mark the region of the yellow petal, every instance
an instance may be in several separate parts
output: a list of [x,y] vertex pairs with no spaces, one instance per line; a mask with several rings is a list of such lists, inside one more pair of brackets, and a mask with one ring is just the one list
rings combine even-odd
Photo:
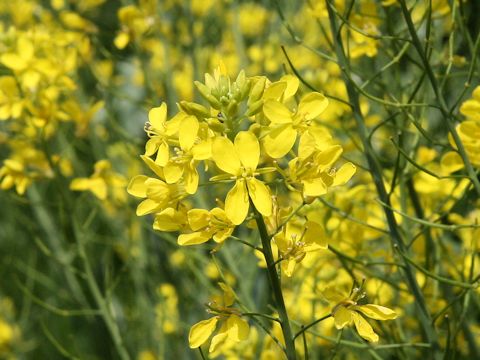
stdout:
[[356,166],[351,163],[350,162],[343,165],[342,166],[335,174],[333,185],[334,186],[342,185],[349,181],[356,171]]
[[161,142],[158,148],[156,159],[155,158],[155,163],[159,165],[160,166],[165,166],[167,163],[169,159],[169,147],[167,143],[165,142]]
[[304,119],[310,120],[315,118],[319,115],[325,110],[329,103],[327,98],[322,94],[315,92],[313,92],[306,95],[301,99],[298,110],[298,113],[302,114],[306,118]]
[[264,91],[263,98],[265,101],[270,100],[279,100],[282,95],[285,91],[287,87],[287,82],[285,81],[280,81],[273,83]]
[[269,120],[274,124],[281,124],[292,123],[292,115],[290,111],[286,106],[279,102],[274,100],[267,100],[264,104],[263,111],[268,120]]
[[212,337],[211,343],[209,349],[209,353],[213,353],[218,350],[220,346],[224,344],[227,341],[228,337],[227,328],[227,324],[225,321],[216,335]]
[[248,131],[240,131],[236,136],[234,141],[234,145],[237,153],[243,166],[247,169],[255,170],[257,167],[260,155],[260,148],[259,143],[255,135]]
[[158,231],[176,231],[180,230],[182,226],[185,222],[185,216],[183,212],[177,211],[173,208],[167,208],[162,211],[158,214],[155,217],[153,228]]
[[172,184],[178,182],[182,176],[184,172],[184,166],[173,161],[171,161],[167,163],[163,169],[165,180],[168,184]]
[[344,294],[337,290],[333,287],[330,286],[325,288],[322,292],[322,294],[329,302],[334,303],[339,303],[345,300],[346,296]]
[[230,340],[238,342],[238,341],[242,341],[248,338],[249,331],[249,327],[247,322],[238,316],[236,315],[229,315],[227,322],[227,329],[228,336]]
[[245,180],[241,179],[237,180],[234,186],[227,195],[225,202],[225,211],[228,217],[232,222],[233,224],[238,225],[242,223],[246,217],[248,213],[249,206],[249,202],[248,193],[246,187]]
[[381,306],[372,304],[365,304],[367,305],[363,305],[355,306],[354,309],[357,310],[361,312],[365,315],[373,319],[378,320],[389,320],[397,318],[397,314],[392,310],[386,307]]
[[0,62],[1,62],[7,67],[13,70],[17,70],[20,71],[24,69],[28,66],[27,62],[20,57],[19,55],[12,53],[6,53],[0,57]]
[[213,140],[212,149],[212,156],[218,168],[228,173],[233,175],[237,175],[237,173],[240,169],[241,165],[240,160],[237,154],[234,146],[232,142],[228,139],[224,137],[217,137]]
[[192,147],[196,139],[199,127],[199,123],[195,116],[189,116],[185,117],[181,122],[180,126],[181,130],[179,133],[179,139],[180,145],[183,150],[190,150]]
[[256,208],[262,215],[266,216],[270,216],[272,213],[272,200],[269,189],[264,183],[259,180],[255,178],[247,179],[248,192],[250,197]]
[[265,149],[268,155],[274,158],[280,158],[287,154],[292,148],[295,142],[297,135],[297,131],[293,129],[292,124],[283,124],[272,129],[265,138],[264,143]]
[[185,187],[185,191],[189,194],[193,194],[197,192],[199,180],[199,175],[196,169],[193,164],[189,164],[185,169],[184,174]]
[[165,200],[170,194],[170,190],[167,184],[164,182],[158,179],[152,178],[148,178],[145,182],[146,188],[147,186],[147,192],[146,190],[147,197],[153,199],[158,201],[156,202],[161,202]]
[[353,312],[340,305],[336,310],[334,314],[333,313],[336,328],[338,329],[342,329],[342,328],[350,323],[352,319]]
[[452,151],[447,153],[442,157],[441,162],[442,170],[449,174],[457,171],[461,169],[463,169],[464,165],[463,161],[459,154],[455,152]]
[[217,317],[213,317],[213,318],[206,320],[201,321],[191,327],[189,334],[189,344],[190,348],[196,348],[200,347],[204,343],[205,343],[214,331],[216,327],[218,319]]
[[125,48],[128,44],[130,41],[130,37],[128,33],[124,32],[121,32],[115,37],[114,42],[115,47],[121,50]]
[[148,115],[149,121],[153,128],[157,129],[158,130],[163,130],[167,117],[167,107],[166,103],[162,103],[160,107],[155,107],[150,110]]
[[307,221],[305,225],[306,229],[305,234],[303,240],[306,243],[314,243],[325,249],[328,247],[327,238],[324,231],[322,226],[319,224],[315,222],[311,221]]
[[319,154],[315,156],[315,163],[316,165],[320,165],[322,170],[331,165],[339,158],[343,151],[342,147],[339,145],[334,145],[318,153]]
[[146,199],[143,201],[137,206],[136,213],[137,216],[141,216],[149,214],[154,212],[158,210],[160,210],[160,205],[157,201],[150,199]]
[[195,231],[204,228],[208,226],[210,220],[209,211],[204,209],[192,209],[188,211],[187,215],[189,224],[192,230]]
[[150,157],[143,155],[140,156],[144,162],[159,178],[164,179],[163,168],[161,167],[153,161]]
[[34,53],[34,47],[31,41],[24,37],[22,37],[18,39],[18,53],[21,57],[22,59],[29,60],[33,57]]
[[147,196],[147,187],[145,183],[148,178],[147,176],[142,175],[138,175],[131,179],[131,180],[127,188],[127,192],[131,195],[138,197],[143,197],[143,198]]
[[206,140],[208,141],[203,141],[193,146],[191,152],[195,160],[205,160],[209,159],[212,155],[212,144],[211,140]]
[[291,277],[293,273],[297,263],[294,258],[290,258],[283,261],[282,260],[281,267],[283,272],[287,277]]
[[232,306],[235,300],[235,294],[232,288],[228,285],[222,282],[220,282],[218,283],[219,287],[223,290],[223,306],[227,307]]
[[154,137],[150,139],[149,139],[146,144],[145,147],[145,154],[143,155],[149,156],[153,155],[157,150],[159,145],[159,141],[158,137]]
[[88,189],[90,185],[90,179],[88,178],[76,178],[71,181],[70,186],[69,185],[70,190],[79,191],[81,191],[88,190]]
[[352,312],[352,316],[356,329],[360,336],[368,341],[373,342],[377,342],[379,338],[378,339],[378,335],[374,332],[372,327],[371,326],[362,316],[355,312]]
[[285,81],[287,84],[286,88],[283,94],[283,100],[286,100],[295,95],[298,89],[299,85],[299,80],[296,76],[290,75],[285,75],[281,77],[280,81]]
[[303,133],[300,137],[298,149],[298,157],[302,159],[304,159],[311,155],[316,149],[316,144],[315,137],[308,131]]
[[323,195],[327,193],[327,187],[323,181],[319,178],[315,179],[307,180],[303,181],[303,192],[304,196],[312,196],[314,197]]
[[206,242],[210,239],[210,234],[202,231],[203,232],[197,232],[186,234],[180,234],[177,241],[179,245],[184,246],[195,245],[202,244]]

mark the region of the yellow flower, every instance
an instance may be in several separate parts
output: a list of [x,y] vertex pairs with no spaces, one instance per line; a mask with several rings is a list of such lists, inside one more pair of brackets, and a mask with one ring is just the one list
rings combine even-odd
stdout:
[[151,156],[157,153],[155,162],[161,166],[165,166],[169,158],[169,145],[168,140],[178,132],[180,119],[186,114],[180,113],[171,120],[167,122],[167,106],[164,102],[160,107],[157,107],[150,110],[148,116],[149,120],[145,126],[145,130],[150,138],[146,143],[145,152],[145,156]]
[[336,186],[345,184],[353,175],[357,168],[351,163],[344,164],[340,169],[336,170],[333,166],[344,150],[338,145],[331,145],[323,146],[318,144],[312,136],[306,135],[300,141],[298,157],[289,162],[289,181],[293,184],[301,184],[304,197],[309,196],[314,197],[324,195],[330,186]]
[[314,127],[313,120],[321,114],[325,110],[328,105],[328,100],[324,95],[314,92],[306,95],[301,99],[297,109],[294,113],[285,105],[279,101],[275,100],[266,100],[263,109],[264,114],[270,122],[270,129],[264,140],[265,149],[268,155],[274,158],[280,158],[287,154],[292,148],[297,138],[297,134],[314,131]]
[[212,238],[216,243],[221,243],[227,239],[232,233],[235,227],[234,225],[227,216],[224,210],[220,208],[215,208],[210,211],[202,209],[193,209],[188,212],[187,216],[189,225],[194,232],[187,234],[181,234],[178,239],[178,243],[181,245],[194,245],[204,243]]
[[180,128],[183,130],[179,132],[179,143],[180,147],[174,147],[175,155],[170,157],[163,170],[166,182],[170,184],[176,183],[183,177],[187,193],[193,194],[197,191],[199,179],[199,175],[196,168],[198,161],[210,158],[211,154],[211,141],[208,137],[202,141],[197,135],[201,126],[195,116],[190,115],[184,117],[180,122]]
[[308,252],[320,249],[326,249],[328,246],[323,228],[317,223],[312,221],[307,221],[304,225],[291,221],[289,221],[283,228],[281,232],[274,237],[275,243],[277,244],[282,260],[281,267],[286,276],[291,277],[295,268],[296,264],[301,262],[305,257]]
[[257,138],[251,132],[243,131],[237,134],[233,143],[228,139],[224,137],[218,137],[214,139],[212,147],[212,156],[218,168],[230,175],[223,175],[212,178],[211,180],[230,179],[235,179],[235,186],[228,192],[225,202],[225,210],[227,215],[235,225],[241,224],[247,216],[249,208],[249,199],[251,199],[257,210],[264,216],[270,216],[272,212],[272,201],[269,188],[261,181],[255,177],[262,173],[272,169],[257,169],[260,157],[260,147]]
[[20,97],[20,94],[14,77],[10,76],[2,76],[0,79],[0,120],[6,120],[10,118],[17,118],[21,115],[24,105],[25,100]]
[[127,192],[131,195],[144,199],[138,206],[136,212],[137,216],[141,216],[152,213],[159,213],[168,208],[176,208],[180,200],[187,196],[186,192],[182,183],[172,184],[167,184],[164,180],[164,176],[162,168],[156,164],[153,160],[145,156],[141,156],[142,159],[149,167],[160,179],[148,177],[144,175],[139,175],[132,178],[127,188]]
[[229,348],[239,342],[247,339],[249,334],[249,329],[248,322],[242,319],[237,309],[230,307],[234,304],[235,296],[232,289],[225,284],[219,283],[224,292],[223,296],[220,300],[209,303],[209,312],[217,315],[209,319],[201,321],[191,327],[189,334],[189,344],[190,348],[197,348],[204,344],[216,330],[218,322],[221,320],[222,324],[216,335],[212,337],[209,349],[210,353],[217,351],[221,347]]
[[105,200],[107,198],[109,187],[112,190],[116,188],[123,188],[126,184],[125,178],[121,175],[113,172],[111,164],[108,160],[100,160],[94,164],[94,172],[90,178],[74,178],[70,184],[70,189],[76,191],[91,191],[95,196],[101,200]]
[[15,186],[16,191],[19,195],[23,195],[25,192],[27,187],[31,184],[32,180],[26,173],[24,164],[19,161],[11,159],[6,159],[0,169],[0,179],[2,180],[0,184],[0,189],[7,190]]
[[361,337],[371,342],[376,342],[380,339],[371,326],[362,315],[363,315],[376,320],[391,320],[397,318],[397,314],[392,310],[386,307],[372,304],[358,305],[358,301],[365,296],[365,293],[361,293],[361,289],[355,288],[350,296],[346,296],[333,288],[326,288],[323,293],[324,296],[329,302],[336,303],[332,310],[332,315],[334,318],[336,328],[341,329],[348,325],[354,323],[356,330]]

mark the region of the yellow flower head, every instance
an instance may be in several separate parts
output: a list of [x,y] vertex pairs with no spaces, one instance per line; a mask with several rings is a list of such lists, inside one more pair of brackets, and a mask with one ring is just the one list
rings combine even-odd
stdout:
[[341,329],[348,325],[354,323],[356,330],[361,337],[371,342],[376,342],[380,339],[371,326],[362,315],[377,320],[391,320],[396,318],[397,314],[392,310],[382,306],[371,304],[359,305],[358,303],[366,294],[362,292],[361,288],[355,288],[349,296],[348,296],[330,287],[323,291],[324,297],[330,302],[335,304],[331,311],[334,318],[336,328]]
[[241,224],[245,219],[248,213],[249,207],[249,201],[251,200],[258,211],[265,216],[270,216],[272,212],[272,201],[269,188],[261,181],[256,178],[261,172],[257,168],[260,158],[260,148],[258,140],[253,133],[246,131],[242,131],[237,134],[233,143],[228,139],[224,137],[218,137],[214,139],[212,146],[212,156],[218,168],[228,174],[227,176],[217,177],[211,179],[228,179],[235,180],[235,186],[228,192],[225,202],[225,210],[227,215],[235,225]]

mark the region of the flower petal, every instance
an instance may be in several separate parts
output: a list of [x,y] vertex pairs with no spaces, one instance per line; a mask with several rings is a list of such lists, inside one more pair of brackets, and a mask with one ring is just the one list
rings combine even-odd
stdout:
[[161,209],[160,203],[154,200],[150,199],[146,199],[143,201],[137,206],[136,213],[137,216],[141,216],[152,213],[156,211]]
[[227,195],[225,202],[225,210],[228,217],[232,222],[233,224],[238,225],[242,223],[245,219],[248,213],[249,205],[249,200],[245,180],[241,179],[237,180],[234,186]]
[[148,115],[149,121],[153,128],[157,129],[158,130],[163,130],[167,117],[167,107],[166,103],[162,103],[160,107],[155,107],[150,110]]
[[374,332],[372,327],[371,326],[362,316],[355,312],[352,312],[352,316],[356,329],[360,336],[368,341],[372,342],[376,342],[379,340],[378,335]]
[[165,166],[167,163],[169,159],[169,147],[167,143],[163,141],[159,144],[158,149],[157,155],[155,161],[155,163],[161,166]]
[[398,315],[392,310],[386,307],[381,306],[372,304],[367,304],[365,305],[359,305],[354,307],[354,309],[361,312],[365,315],[373,319],[378,320],[389,320],[397,318]]
[[200,232],[195,232],[187,234],[180,234],[177,240],[178,244],[182,246],[196,245],[205,243],[206,242],[211,238],[210,233],[203,231],[198,231]]
[[216,327],[218,320],[217,316],[207,320],[201,321],[191,327],[189,334],[189,344],[190,348],[196,348],[200,347],[204,343],[205,343],[214,331]]
[[199,123],[195,116],[189,116],[185,117],[181,122],[180,126],[181,130],[179,133],[179,137],[180,147],[184,150],[190,150],[192,147],[196,139],[199,127]]
[[277,101],[273,100],[268,100],[264,102],[263,111],[268,120],[269,120],[274,124],[281,124],[292,123],[292,115],[289,109],[283,104]]
[[280,158],[287,154],[292,148],[295,142],[297,135],[297,131],[293,128],[291,124],[284,124],[273,128],[264,139],[264,143],[265,149],[268,155],[274,158]]
[[262,215],[266,216],[270,216],[272,213],[272,200],[269,189],[264,183],[259,180],[255,178],[247,179],[247,183],[248,191],[250,197],[256,208]]
[[234,145],[237,153],[243,166],[248,169],[255,170],[257,167],[260,156],[260,148],[259,143],[255,135],[248,131],[240,131],[236,136],[234,141]]
[[240,160],[237,154],[234,146],[232,142],[228,139],[224,137],[217,137],[213,140],[212,149],[212,156],[218,168],[230,174],[235,175],[240,169],[241,165]]
[[173,184],[179,181],[182,176],[184,171],[184,167],[182,165],[172,161],[171,161],[167,163],[163,169],[165,180],[168,184]]
[[356,171],[356,166],[351,163],[350,162],[343,165],[342,166],[335,174],[333,185],[334,186],[342,185],[349,181]]
[[303,115],[307,121],[315,118],[321,114],[325,110],[328,105],[328,99],[324,95],[317,92],[313,92],[306,95],[301,99],[298,110],[297,112]]
[[184,175],[185,185],[185,189],[188,194],[193,194],[197,191],[198,187],[199,179],[199,175],[194,165],[190,164],[185,168]]
[[142,175],[138,175],[131,179],[131,180],[127,188],[127,192],[131,195],[138,197],[144,198],[148,195],[146,193],[147,191],[147,187],[145,183],[148,178],[147,176]]
[[343,306],[340,305],[336,310],[333,316],[334,316],[335,326],[337,329],[341,329],[352,321],[353,312],[349,310]]
[[319,178],[315,179],[307,180],[303,181],[303,192],[304,196],[319,196],[323,195],[327,193],[327,187],[323,181]]
[[322,226],[315,222],[311,221],[307,221],[305,225],[306,231],[304,236],[303,241],[308,244],[314,243],[325,249],[328,247],[327,238],[324,231]]
[[227,331],[229,339],[236,342],[244,340],[248,338],[249,331],[249,327],[247,322],[243,319],[236,315],[233,314],[228,317],[227,326],[228,330]]
[[209,211],[204,209],[193,209],[189,210],[187,216],[188,218],[188,222],[192,230],[195,231],[204,228],[208,226],[210,220]]

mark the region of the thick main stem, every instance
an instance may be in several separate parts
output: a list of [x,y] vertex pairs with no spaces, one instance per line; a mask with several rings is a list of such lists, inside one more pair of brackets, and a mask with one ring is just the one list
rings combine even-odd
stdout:
[[252,204],[252,208],[254,209],[256,222],[260,235],[262,244],[263,252],[266,261],[268,277],[276,304],[276,306],[279,316],[285,344],[286,353],[288,360],[296,360],[296,355],[295,346],[290,324],[283,297],[280,280],[277,273],[274,259],[270,243],[271,239],[262,216]]

